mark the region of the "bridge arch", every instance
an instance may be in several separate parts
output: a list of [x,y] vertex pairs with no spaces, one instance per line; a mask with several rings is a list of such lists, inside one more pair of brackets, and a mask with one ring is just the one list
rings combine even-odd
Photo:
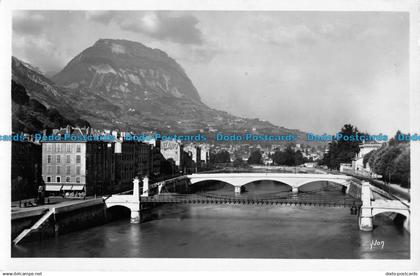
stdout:
[[335,180],[330,180],[324,179],[326,180],[321,179],[317,180],[309,180],[302,183],[299,183],[298,188],[301,189],[301,188],[306,186],[312,184],[319,182],[323,182],[332,183],[336,185],[338,185],[346,189],[347,192],[349,185],[349,183],[343,181],[343,182]]
[[275,179],[269,178],[261,178],[257,179],[253,179],[242,184],[242,186],[243,186],[257,182],[264,181],[270,181],[281,184],[286,185],[292,188],[292,184],[290,184],[286,182]]
[[106,212],[108,221],[119,220],[117,219],[125,218],[130,219],[131,213],[132,210],[127,206],[120,204],[115,204],[111,206],[107,206]]
[[405,217],[406,219],[409,218],[410,215],[408,210],[389,209],[387,209],[373,208],[372,211],[372,215],[373,217],[380,214],[389,213],[394,213],[399,214]]
[[196,181],[191,181],[191,184],[195,185],[196,184],[200,184],[200,183],[213,181],[218,182],[222,182],[230,185],[234,185],[234,184],[224,180],[221,180],[216,178],[214,179],[210,178],[208,179],[203,179]]
[[[235,184],[224,180],[216,179],[202,179],[202,180],[191,182],[190,188],[189,189],[193,191],[208,190],[213,190],[210,188],[215,188],[217,189],[221,187],[220,183],[221,184],[228,187],[229,191],[231,187],[232,191],[234,190],[235,186]],[[215,182],[211,185],[209,185],[205,186],[206,183],[212,183],[210,182]],[[200,189],[200,188],[204,188],[205,189]]]
[[389,209],[375,209],[375,207],[372,211],[372,214],[373,220],[376,215],[388,213],[398,214],[395,218],[392,218],[393,222],[401,226],[405,229],[410,232],[410,214],[409,210]]

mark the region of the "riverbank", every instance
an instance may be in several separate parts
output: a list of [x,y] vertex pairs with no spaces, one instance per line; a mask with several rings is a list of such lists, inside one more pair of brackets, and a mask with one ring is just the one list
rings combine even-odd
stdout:
[[356,173],[344,172],[344,174],[354,177],[361,180],[367,181],[374,186],[383,190],[384,191],[388,191],[389,196],[395,197],[402,201],[406,201],[410,202],[410,194],[409,190],[400,186],[399,185],[390,183],[390,184],[386,183],[382,181],[358,174]]
[[27,208],[20,208],[13,210],[11,220],[11,238],[14,239],[26,229],[31,229],[49,210],[54,210],[53,214],[49,217],[38,227],[29,232],[28,235],[23,238],[21,242],[32,240],[40,240],[54,237],[58,235],[92,227],[103,224],[107,221],[107,214],[106,207],[102,198],[95,198],[97,199],[77,200],[66,201],[53,204],[43,205]]

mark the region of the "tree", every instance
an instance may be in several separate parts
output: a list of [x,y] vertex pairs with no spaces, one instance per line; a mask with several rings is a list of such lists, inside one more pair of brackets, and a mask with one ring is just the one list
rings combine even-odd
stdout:
[[366,164],[368,164],[370,158],[375,154],[376,150],[372,150],[363,157],[363,167],[366,168]]
[[305,162],[305,158],[304,158],[302,153],[299,149],[295,152],[291,146],[289,145],[284,151],[276,150],[272,157],[274,163],[278,165],[294,166],[303,164]]
[[26,89],[21,85],[12,80],[12,101],[13,101],[18,104],[22,105],[26,105],[28,103],[29,99],[29,97],[26,92]]
[[237,157],[233,162],[233,167],[241,167],[245,166],[245,162],[244,161],[241,157]]
[[285,149],[284,153],[285,157],[285,164],[283,165],[290,166],[294,166],[296,165],[295,154],[295,153],[291,146],[289,146]]
[[252,152],[251,151],[250,157],[248,159],[248,164],[263,164],[262,154],[261,154],[260,150],[256,150]]
[[295,152],[295,165],[300,165],[304,163],[305,161],[305,160],[301,151],[299,150]]
[[285,152],[279,151],[281,150],[276,150],[274,154],[272,155],[272,159],[275,164],[278,165],[285,165],[286,163],[286,157],[284,153]]
[[[341,163],[350,163],[352,160],[360,150],[359,145],[363,142],[355,139],[353,140],[348,140],[342,139],[340,140],[333,140],[329,145],[329,153],[324,155],[324,159],[321,163],[327,166],[332,169],[338,169]],[[367,135],[359,132],[358,129],[350,124],[345,124],[339,133],[340,133],[344,136],[351,137],[351,136],[355,137],[357,135]]]
[[216,153],[212,153],[210,154],[210,158],[209,162],[212,164],[229,163],[230,163],[230,154],[226,150],[222,150]]
[[392,174],[393,179],[392,180],[397,183],[399,183],[404,187],[409,187],[410,181],[410,149],[409,144],[405,144],[407,145],[404,145],[402,150],[400,154],[393,160],[393,166],[392,164],[393,171],[391,172]]

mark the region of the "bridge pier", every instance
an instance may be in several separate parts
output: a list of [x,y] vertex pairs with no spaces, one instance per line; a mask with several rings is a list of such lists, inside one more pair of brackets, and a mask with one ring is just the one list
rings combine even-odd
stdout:
[[140,223],[141,219],[140,210],[136,211],[137,210],[131,210],[130,223],[135,224],[136,224]]
[[299,191],[298,187],[292,187],[292,194],[295,195],[299,193]]
[[234,186],[235,196],[239,196],[241,193],[241,189],[242,191],[241,186]]
[[362,231],[372,231],[373,229],[373,218],[371,200],[371,193],[370,184],[367,182],[363,182],[362,185],[361,194],[362,204],[359,216],[359,229]]

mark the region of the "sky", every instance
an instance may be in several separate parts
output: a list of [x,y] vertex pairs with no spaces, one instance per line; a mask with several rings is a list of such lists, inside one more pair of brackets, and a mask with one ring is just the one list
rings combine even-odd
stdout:
[[398,130],[409,132],[409,13],[389,12],[258,11],[14,11],[12,46],[13,55],[37,67],[48,75],[58,72],[75,56],[101,38],[126,39],[141,42],[147,46],[165,51],[183,67],[197,89],[203,102],[213,108],[226,111],[238,116],[267,120],[279,126],[322,134],[334,134],[345,124],[350,123],[372,134],[393,134]]

